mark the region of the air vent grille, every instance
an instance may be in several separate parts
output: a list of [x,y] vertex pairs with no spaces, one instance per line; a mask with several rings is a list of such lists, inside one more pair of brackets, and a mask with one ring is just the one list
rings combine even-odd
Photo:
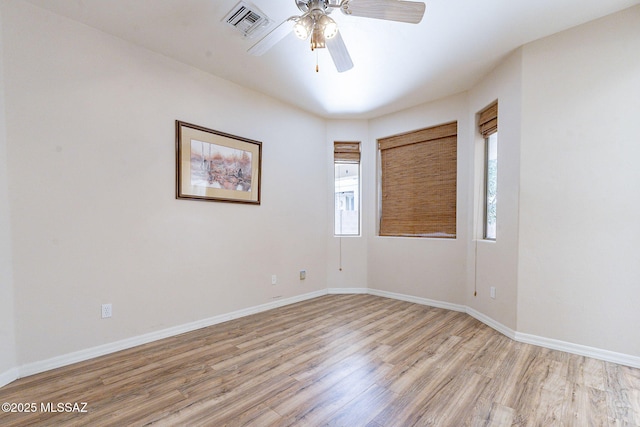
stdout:
[[249,3],[242,1],[240,1],[223,19],[227,24],[241,32],[244,37],[252,38],[270,23],[269,18],[255,6]]

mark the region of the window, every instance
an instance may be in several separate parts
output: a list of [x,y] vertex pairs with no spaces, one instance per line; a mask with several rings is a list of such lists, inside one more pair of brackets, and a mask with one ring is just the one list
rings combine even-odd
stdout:
[[485,143],[484,178],[484,239],[491,240],[496,240],[497,236],[497,179],[498,157],[498,105],[496,101],[479,113],[479,129],[484,139]]
[[334,234],[338,236],[351,236],[360,234],[360,217],[359,213],[360,199],[360,182],[359,175],[360,153],[360,142],[334,142],[334,179],[335,197]]
[[378,140],[380,159],[380,236],[392,236],[456,238],[457,158],[457,121],[445,124]]
[[490,135],[485,141],[485,203],[484,216],[485,220],[484,239],[496,240],[497,218],[496,214],[497,200],[497,148],[498,134],[497,132]]

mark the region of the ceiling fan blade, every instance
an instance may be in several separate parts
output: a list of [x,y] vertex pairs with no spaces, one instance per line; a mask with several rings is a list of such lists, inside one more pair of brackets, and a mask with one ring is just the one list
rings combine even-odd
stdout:
[[338,72],[341,73],[349,70],[353,67],[353,63],[349,54],[346,46],[343,40],[339,31],[333,38],[326,39],[326,46],[332,58]]
[[410,23],[418,24],[422,19],[425,11],[425,3],[399,0],[345,0],[341,6],[342,12],[348,15]]
[[249,54],[256,56],[260,56],[265,53],[292,31],[295,21],[294,16],[284,21],[251,47],[248,51]]

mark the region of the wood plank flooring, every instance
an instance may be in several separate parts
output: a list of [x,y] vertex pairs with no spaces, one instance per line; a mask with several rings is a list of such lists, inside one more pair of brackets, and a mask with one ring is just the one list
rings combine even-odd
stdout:
[[[81,426],[350,426],[640,426],[640,370],[515,342],[486,326],[466,314],[368,295],[330,295],[246,317],[15,381],[0,390],[0,402],[36,403],[35,413],[0,413],[0,426],[50,425]],[[59,403],[87,402],[85,413],[42,411]]]

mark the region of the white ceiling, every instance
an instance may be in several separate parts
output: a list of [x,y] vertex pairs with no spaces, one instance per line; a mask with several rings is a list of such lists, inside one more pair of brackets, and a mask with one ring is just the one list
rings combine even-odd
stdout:
[[[426,0],[426,13],[421,23],[416,25],[347,16],[336,10],[330,15],[335,19],[355,65],[353,70],[338,74],[326,49],[317,51],[320,71],[315,73],[316,54],[310,51],[308,42],[289,35],[263,56],[255,57],[246,52],[257,40],[244,39],[241,34],[221,21],[239,0],[28,0],[33,4],[78,21],[233,82],[266,94],[323,117],[332,118],[371,118],[463,91],[472,87],[504,57],[523,44],[640,3],[634,0]],[[274,21],[273,27],[291,16],[300,14],[294,0],[249,0]]]

